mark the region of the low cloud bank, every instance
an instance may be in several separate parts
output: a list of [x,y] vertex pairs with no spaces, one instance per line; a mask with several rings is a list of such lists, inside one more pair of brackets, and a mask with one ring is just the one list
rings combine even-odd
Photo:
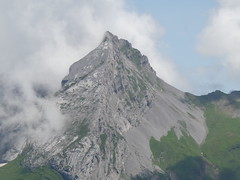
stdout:
[[199,52],[205,55],[217,57],[223,66],[229,69],[231,73],[239,73],[240,67],[240,53],[239,49],[240,45],[240,2],[239,0],[218,0],[220,6],[214,10],[211,14],[207,26],[203,30],[199,36],[200,40],[198,47]]
[[49,138],[53,137],[62,131],[64,127],[65,122],[64,117],[61,113],[59,109],[56,105],[55,99],[46,97],[51,92],[43,86],[32,87],[28,87],[28,84],[21,84],[21,82],[16,82],[8,78],[0,76],[0,86],[1,90],[0,95],[0,134],[1,138],[0,143],[0,161],[8,161],[14,159],[23,149],[26,143],[32,143],[41,144],[47,142]]

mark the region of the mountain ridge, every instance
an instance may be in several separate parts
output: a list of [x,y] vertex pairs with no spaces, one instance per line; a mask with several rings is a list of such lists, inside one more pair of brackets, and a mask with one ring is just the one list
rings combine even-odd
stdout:
[[[129,177],[134,176],[145,170],[149,170],[154,171],[155,167],[152,165],[151,152],[149,145],[149,140],[151,136],[159,138],[165,134],[175,125],[175,131],[181,136],[179,121],[187,119],[186,123],[188,128],[195,127],[190,133],[192,134],[198,143],[202,142],[206,135],[206,130],[204,125],[200,125],[202,129],[199,128],[199,121],[194,120],[191,122],[192,117],[186,112],[186,110],[200,117],[202,124],[204,124],[203,114],[200,109],[191,109],[187,104],[182,101],[185,98],[183,93],[167,84],[156,76],[155,72],[150,65],[146,56],[142,55],[138,50],[133,48],[129,42],[107,32],[100,45],[81,60],[73,64],[70,68],[69,74],[64,79],[63,88],[66,92],[75,94],[78,88],[82,89],[80,94],[84,94],[84,88],[88,88],[87,92],[94,91],[95,100],[99,98],[100,102],[98,112],[101,108],[103,112],[97,114],[95,118],[97,121],[88,122],[90,127],[98,127],[94,131],[96,137],[94,144],[101,145],[97,154],[106,154],[103,156],[109,156],[107,160],[102,157],[102,165],[105,169],[99,171],[96,178],[108,178],[110,179],[119,178],[119,174],[125,174]],[[113,170],[112,175],[107,175],[107,170],[109,163]],[[114,134],[123,138],[112,139],[110,134]],[[163,114],[162,122],[158,120],[159,114]],[[109,130],[106,126],[114,127],[115,131]],[[114,150],[113,153],[105,151],[108,148]],[[100,137],[106,136],[104,144]],[[102,142],[107,148],[104,151],[101,144]],[[122,145],[111,144],[116,141]],[[102,96],[96,97],[96,92]],[[83,97],[89,101],[90,97]],[[101,114],[105,114],[105,116],[101,118]],[[148,129],[154,130],[149,133]],[[106,108],[102,108],[103,103]],[[75,114],[72,110],[70,114]],[[105,124],[104,128],[101,124]],[[76,119],[77,113],[74,116]]]

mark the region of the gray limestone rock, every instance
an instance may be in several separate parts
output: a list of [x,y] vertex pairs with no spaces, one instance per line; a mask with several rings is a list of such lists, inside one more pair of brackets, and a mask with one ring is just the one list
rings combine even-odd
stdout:
[[58,105],[62,112],[67,118],[66,130],[63,134],[52,139],[47,143],[40,147],[34,146],[25,162],[30,166],[34,167],[48,163],[55,169],[59,171],[67,179],[128,179],[147,170],[152,171],[156,170],[161,171],[155,167],[152,162],[152,156],[149,145],[149,141],[152,136],[158,139],[167,133],[173,127],[178,136],[181,136],[181,121],[185,122],[189,134],[200,144],[204,141],[207,131],[202,110],[188,103],[183,92],[176,89],[157,77],[155,72],[150,65],[147,57],[143,55],[126,40],[121,39],[107,31],[102,41],[99,46],[83,58],[72,65],[69,70],[69,74],[62,80],[62,89],[56,93],[58,100]]

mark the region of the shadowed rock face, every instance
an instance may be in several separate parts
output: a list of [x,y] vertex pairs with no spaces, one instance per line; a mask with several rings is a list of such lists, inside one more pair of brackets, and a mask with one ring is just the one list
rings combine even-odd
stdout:
[[181,135],[182,121],[186,126],[186,131],[200,144],[206,138],[207,130],[202,111],[198,108],[189,104],[184,93],[169,85],[157,77],[155,72],[150,65],[147,57],[143,55],[126,40],[121,39],[107,31],[102,41],[99,46],[83,58],[72,65],[69,70],[69,74],[62,80],[62,89],[56,93],[58,100],[58,105],[62,112],[67,118],[67,129],[65,133],[60,136],[54,138],[44,145],[40,147],[35,147],[30,151],[29,156],[25,161],[29,166],[38,166],[48,163],[62,174],[68,179],[122,179],[131,177],[146,171],[152,171],[156,170],[152,162],[149,141],[152,136],[159,139],[173,127],[179,138]]

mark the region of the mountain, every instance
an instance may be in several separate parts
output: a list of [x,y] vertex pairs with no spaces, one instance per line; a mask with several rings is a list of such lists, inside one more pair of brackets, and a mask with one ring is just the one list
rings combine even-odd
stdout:
[[[0,176],[12,179],[19,177],[34,179],[119,179],[170,179],[174,180],[201,179],[220,179],[226,177],[238,178],[240,163],[236,159],[240,154],[240,140],[238,131],[240,123],[239,116],[239,106],[240,92],[234,92],[228,95],[218,91],[208,95],[198,97],[189,93],[185,93],[171,86],[156,76],[155,72],[150,65],[147,57],[135,48],[126,40],[121,39],[107,31],[100,45],[83,58],[72,65],[69,70],[69,74],[62,79],[62,87],[55,95],[58,106],[65,118],[65,131],[49,139],[47,143],[39,144],[28,142],[19,157],[0,168]],[[231,142],[227,142],[230,137]]]

